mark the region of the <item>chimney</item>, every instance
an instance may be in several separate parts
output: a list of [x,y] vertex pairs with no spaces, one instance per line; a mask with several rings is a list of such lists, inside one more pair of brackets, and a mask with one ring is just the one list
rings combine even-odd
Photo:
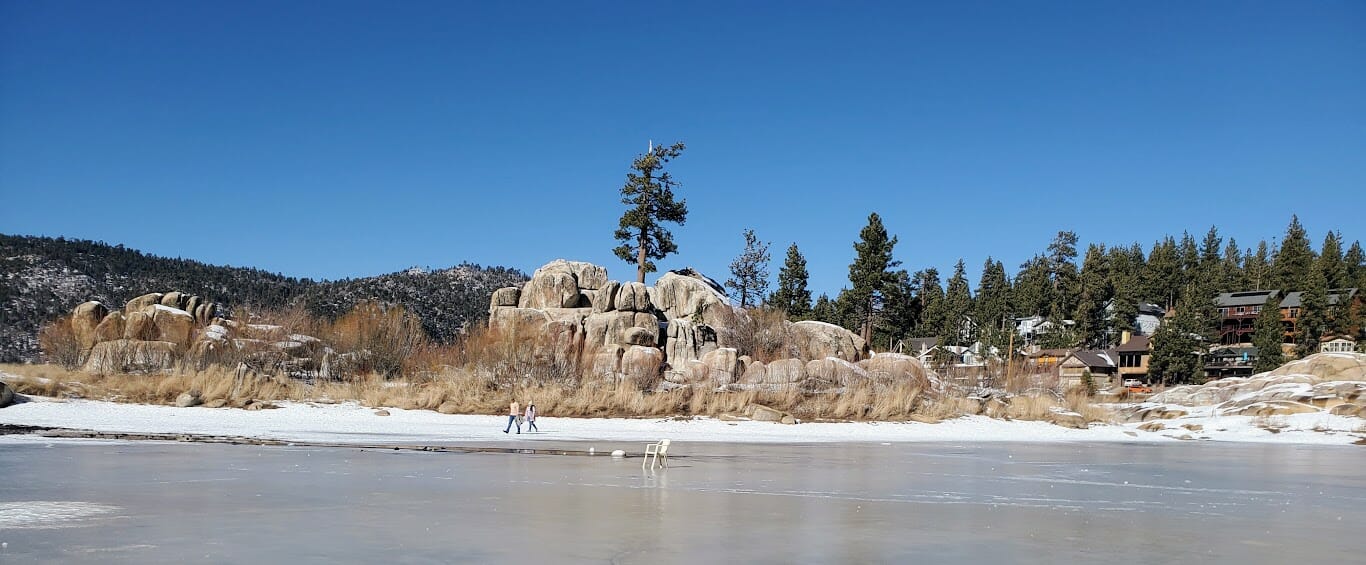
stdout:
[[1132,335],[1131,331],[1126,329],[1121,332],[1121,336],[1120,345],[1127,344],[1131,339]]

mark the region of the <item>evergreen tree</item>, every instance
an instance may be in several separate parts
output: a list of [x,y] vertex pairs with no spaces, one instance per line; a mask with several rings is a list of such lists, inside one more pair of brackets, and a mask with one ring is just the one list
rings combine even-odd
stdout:
[[779,271],[777,289],[769,299],[769,304],[774,307],[786,312],[789,318],[795,320],[802,319],[810,314],[812,309],[811,295],[807,287],[809,278],[805,259],[794,242],[789,247],[783,267]]
[[724,284],[739,293],[740,308],[748,308],[761,302],[768,289],[769,266],[770,256],[768,251],[769,243],[759,241],[751,228],[743,231],[745,242],[744,251],[730,265],[732,277]]
[[1135,329],[1139,298],[1139,281],[1142,276],[1143,255],[1141,245],[1136,243],[1126,250],[1120,246],[1112,249],[1107,260],[1109,275],[1108,283],[1111,294],[1112,311],[1109,322],[1110,330],[1116,332]]
[[881,310],[882,294],[892,275],[889,269],[901,263],[892,259],[892,251],[898,239],[894,236],[889,236],[878,214],[872,212],[868,219],[868,224],[860,231],[860,240],[854,244],[856,258],[850,266],[849,279],[852,287],[849,291],[849,296],[858,328],[865,341],[870,340],[874,323]]
[[1163,305],[1168,308],[1174,306],[1181,284],[1181,268],[1175,240],[1169,236],[1155,243],[1146,263],[1146,272],[1140,283],[1142,289],[1141,296],[1142,301]]
[[1222,247],[1223,239],[1218,234],[1217,226],[1211,226],[1206,235],[1200,247],[1200,258],[1199,262],[1201,267],[1204,272],[1209,273],[1215,272],[1222,259],[1220,255],[1220,251]]
[[1070,349],[1081,345],[1081,336],[1074,326],[1069,324],[1057,316],[1051,316],[1047,320],[1051,328],[1037,338],[1038,346],[1045,349]]
[[1318,352],[1320,338],[1328,329],[1329,306],[1326,280],[1320,270],[1310,268],[1306,283],[1302,288],[1299,316],[1296,322],[1296,355],[1301,358]]
[[1345,277],[1348,282],[1345,286],[1358,288],[1362,292],[1366,292],[1366,255],[1359,241],[1354,241],[1345,255],[1344,262],[1346,272]]
[[1076,233],[1069,231],[1059,231],[1047,249],[1053,293],[1050,311],[1054,316],[1061,317],[1070,315],[1075,309],[1079,292],[1077,286],[1077,268],[1075,262],[1077,255],[1076,244],[1078,239]]
[[822,293],[816,300],[811,313],[811,319],[832,324],[841,325],[833,302],[826,294]]
[[1077,308],[1073,316],[1077,324],[1077,329],[1084,344],[1091,347],[1102,347],[1108,344],[1110,327],[1106,307],[1111,298],[1111,292],[1109,286],[1109,270],[1107,264],[1106,251],[1103,245],[1093,244],[1088,247],[1079,279],[1080,294]]
[[1309,273],[1314,267],[1315,258],[1307,234],[1296,217],[1292,215],[1292,220],[1276,254],[1272,265],[1274,285],[1283,291],[1302,290],[1308,281]]
[[1047,259],[1041,256],[1037,255],[1020,265],[1020,270],[1015,279],[1015,283],[1012,289],[1012,294],[1015,312],[1023,316],[1049,316],[1049,307],[1052,302],[1052,285],[1049,274]]
[[1222,292],[1234,292],[1243,290],[1247,288],[1246,278],[1243,271],[1242,252],[1234,238],[1230,237],[1225,248],[1221,271],[1221,283],[1218,290]]
[[1317,267],[1323,274],[1327,284],[1327,288],[1332,289],[1347,288],[1349,281],[1346,262],[1342,254],[1342,239],[1340,233],[1329,231],[1325,237],[1317,262]]
[[969,288],[969,283],[965,273],[964,262],[961,258],[956,264],[953,276],[949,279],[944,300],[945,323],[939,336],[945,343],[953,345],[964,345],[971,344],[975,337],[972,327],[973,322],[971,318],[972,308],[972,299]]
[[1178,295],[1189,291],[1195,280],[1202,277],[1200,270],[1200,255],[1194,238],[1187,232],[1183,232],[1181,240],[1177,248],[1177,256],[1180,269],[1179,282],[1175,290]]
[[1203,349],[1198,336],[1199,326],[1192,309],[1178,303],[1176,316],[1159,327],[1152,338],[1153,353],[1150,360],[1149,374],[1165,383],[1202,382],[1199,352]]
[[681,154],[685,146],[679,141],[671,146],[652,146],[647,153],[636,158],[621,190],[622,203],[629,207],[620,219],[614,238],[623,243],[614,249],[614,253],[623,260],[637,265],[637,282],[644,282],[646,273],[657,271],[652,259],[660,259],[678,251],[670,232],[661,225],[666,221],[682,225],[686,222],[687,210],[685,200],[674,201],[673,189],[679,185],[664,168],[667,163]]
[[1281,299],[1274,295],[1269,297],[1259,312],[1255,322],[1252,343],[1257,350],[1258,356],[1253,368],[1254,372],[1259,373],[1275,369],[1284,363],[1281,345],[1284,340],[1284,332],[1279,305]]
[[1272,275],[1271,258],[1273,254],[1266,241],[1261,240],[1255,253],[1249,249],[1244,264],[1244,278],[1246,285],[1245,289],[1256,290],[1270,289],[1274,282]]
[[932,267],[916,272],[914,279],[914,286],[921,309],[921,317],[920,324],[914,333],[916,337],[937,337],[944,333],[945,320],[947,316],[944,303],[945,294],[941,285],[938,270]]
[[974,317],[978,325],[980,338],[986,345],[1005,351],[1009,345],[1009,335],[1013,328],[1008,322],[1011,317],[1011,288],[1003,264],[988,257],[983,267],[976,293],[974,304]]
[[919,322],[920,314],[919,300],[915,296],[913,278],[903,268],[893,273],[892,282],[886,287],[885,311],[882,322],[875,333],[877,343],[889,343],[891,350],[897,341],[912,337],[912,333]]

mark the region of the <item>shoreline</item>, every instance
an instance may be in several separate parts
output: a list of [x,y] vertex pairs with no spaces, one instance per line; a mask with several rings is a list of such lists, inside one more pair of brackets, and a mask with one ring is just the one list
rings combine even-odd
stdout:
[[1251,417],[1200,415],[1166,421],[1172,427],[1159,431],[1144,431],[1136,424],[1096,424],[1081,430],[1038,421],[1001,420],[971,415],[931,424],[915,422],[862,422],[782,424],[752,421],[728,421],[711,418],[559,418],[547,413],[538,418],[539,433],[504,434],[505,415],[446,415],[431,411],[382,408],[389,416],[376,415],[379,410],[352,402],[334,403],[282,402],[278,409],[254,410],[113,403],[105,401],[30,397],[25,401],[0,410],[0,425],[55,429],[73,433],[158,436],[173,440],[178,436],[224,437],[254,442],[311,443],[349,447],[438,446],[462,443],[491,443],[532,446],[545,441],[644,443],[667,437],[677,442],[792,444],[954,442],[1100,442],[1143,444],[1180,441],[1228,443],[1237,442],[1330,445],[1366,445],[1366,432],[1359,431],[1360,419],[1320,414],[1302,414],[1279,417],[1280,430],[1274,432],[1258,427]]

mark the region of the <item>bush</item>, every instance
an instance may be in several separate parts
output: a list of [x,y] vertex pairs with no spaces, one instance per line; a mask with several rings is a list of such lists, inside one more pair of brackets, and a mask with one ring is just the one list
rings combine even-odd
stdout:
[[57,364],[69,370],[79,367],[83,360],[83,350],[77,339],[69,315],[52,321],[42,327],[38,336],[40,347],[47,362]]

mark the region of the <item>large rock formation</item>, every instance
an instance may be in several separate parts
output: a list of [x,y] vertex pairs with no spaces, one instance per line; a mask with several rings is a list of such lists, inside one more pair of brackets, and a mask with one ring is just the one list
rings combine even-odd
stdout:
[[540,267],[523,287],[500,288],[491,295],[489,325],[506,339],[534,344],[537,358],[568,364],[576,361],[581,372],[589,381],[629,382],[648,386],[663,379],[664,386],[729,386],[802,387],[821,390],[865,381],[928,380],[918,361],[900,362],[884,361],[877,379],[857,363],[869,359],[870,351],[861,338],[844,328],[819,322],[784,323],[781,331],[794,357],[765,364],[741,355],[735,344],[738,332],[751,331],[753,325],[745,313],[733,309],[720,285],[690,268],[663,274],[652,287],[636,282],[609,281],[604,267],[559,259]]
[[199,297],[175,291],[167,293],[148,293],[129,300],[121,311],[111,311],[99,302],[87,302],[77,306],[72,313],[71,328],[82,349],[85,370],[100,373],[123,372],[147,372],[169,368],[187,354],[203,348],[196,341],[203,327],[207,326],[217,313],[217,305]]
[[1348,353],[1318,353],[1286,364],[1274,370],[1249,377],[1230,377],[1211,381],[1202,385],[1186,385],[1170,388],[1123,412],[1120,416],[1131,423],[1153,419],[1155,413],[1170,414],[1168,406],[1177,405],[1191,407],[1212,406],[1216,414],[1230,416],[1274,416],[1319,412],[1343,415],[1358,415],[1360,410],[1356,407],[1366,402],[1366,354]]

